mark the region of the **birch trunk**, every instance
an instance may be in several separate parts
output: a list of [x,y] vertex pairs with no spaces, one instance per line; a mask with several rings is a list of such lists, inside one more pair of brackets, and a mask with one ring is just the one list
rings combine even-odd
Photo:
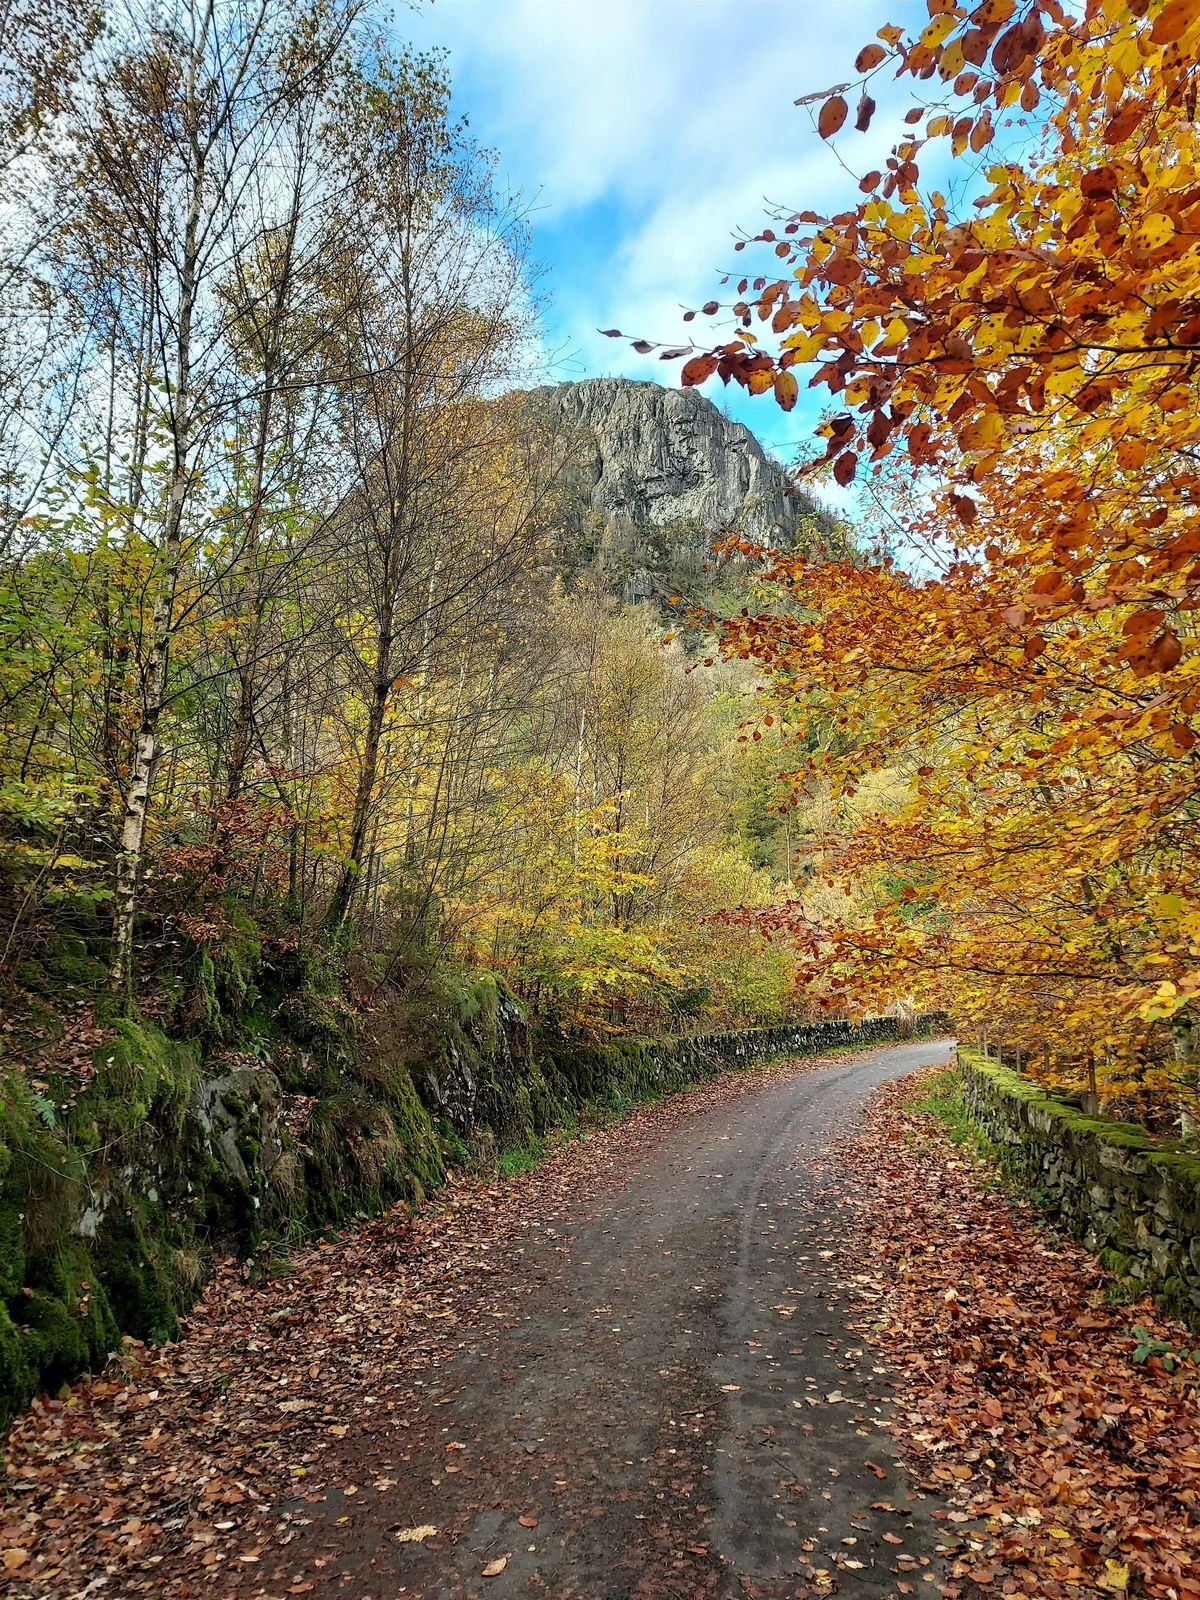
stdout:
[[193,136],[191,182],[180,269],[179,319],[175,343],[174,391],[172,395],[172,463],[160,556],[161,562],[142,686],[142,711],[132,754],[116,868],[112,959],[109,977],[113,993],[128,992],[132,981],[134,933],[148,813],[175,621],[176,599],[182,557],[184,515],[191,470],[191,342],[196,300],[198,241],[205,172],[205,153]]

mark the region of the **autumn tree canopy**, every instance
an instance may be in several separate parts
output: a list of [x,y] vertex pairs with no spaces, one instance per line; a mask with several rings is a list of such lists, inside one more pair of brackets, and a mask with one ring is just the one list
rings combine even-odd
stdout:
[[[907,485],[896,505],[917,562],[819,565],[788,555],[766,557],[778,604],[725,625],[723,649],[765,667],[779,712],[804,725],[806,704],[834,697],[846,739],[821,768],[841,796],[851,831],[819,864],[857,883],[856,913],[821,921],[798,900],[765,920],[797,937],[816,963],[836,962],[843,992],[864,1001],[912,989],[1032,1051],[1047,1044],[1081,1073],[1091,1054],[1122,1088],[1175,1055],[1190,1064],[1200,942],[1197,858],[1200,554],[1200,146],[1195,121],[1200,7],[1194,0],[988,0],[975,6],[930,0],[922,27],[886,27],[858,53],[852,81],[818,98],[817,129],[853,165],[855,132],[870,125],[879,74],[911,80],[916,101],[884,169],[863,173],[854,202],[830,218],[800,211],[736,245],[753,259],[730,304],[702,308],[724,321],[719,342],[689,354],[684,384],[718,375],[791,409],[802,381],[829,394],[821,460],[839,484]],[[864,771],[892,766],[904,772],[904,799],[893,811],[854,817],[854,792]],[[793,803],[814,779],[811,761],[794,775]]]

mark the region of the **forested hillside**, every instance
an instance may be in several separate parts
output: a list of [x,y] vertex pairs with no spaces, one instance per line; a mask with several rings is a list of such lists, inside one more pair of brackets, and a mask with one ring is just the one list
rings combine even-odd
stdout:
[[[818,993],[797,997],[790,949],[722,919],[773,901],[792,870],[795,827],[773,812],[774,761],[762,741],[739,736],[761,685],[752,667],[715,662],[712,635],[671,621],[685,600],[737,611],[750,567],[714,561],[715,532],[770,533],[814,552],[839,531],[750,437],[704,400],[634,383],[545,387],[540,379],[527,221],[451,108],[443,62],[407,52],[352,0],[319,6],[191,5],[100,20],[67,0],[52,72],[35,10],[6,11],[5,218],[0,305],[0,971],[5,1294],[6,1390],[18,1394],[105,1351],[117,1326],[161,1335],[204,1273],[208,1240],[238,1242],[430,1188],[471,1145],[531,1139],[584,1104],[645,1087],[645,1055],[596,1057],[609,1041],[762,1025],[817,1008]],[[91,1308],[82,1323],[69,1309],[84,1283]]]
[[[679,455],[681,434],[639,385],[609,386],[605,414],[643,419],[627,446],[567,389],[521,393],[532,349],[525,225],[498,197],[491,161],[452,120],[440,64],[393,54],[347,7],[258,18],[238,6],[107,36],[80,56],[76,92],[30,105],[10,130],[6,167],[18,203],[5,263],[3,786],[3,977],[12,995],[54,997],[66,975],[186,1030],[222,1029],[253,1009],[260,962],[334,960],[365,993],[453,962],[502,971],[531,1006],[592,1027],[661,1026],[675,1016],[774,1017],[788,1006],[789,962],[749,936],[714,963],[707,912],[769,899],[785,863],[765,809],[764,775],[733,739],[755,684],[739,669],[693,669],[654,611],[624,611],[623,601],[737,584],[706,573],[713,525],[763,533],[762,497],[789,537],[812,512],[748,435],[690,396],[680,492],[646,514],[644,454]],[[593,497],[591,453],[604,438],[605,495]]]

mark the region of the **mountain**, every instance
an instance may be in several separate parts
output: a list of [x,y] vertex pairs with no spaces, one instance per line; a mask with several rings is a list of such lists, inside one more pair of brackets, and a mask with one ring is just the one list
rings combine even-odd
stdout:
[[693,389],[668,389],[653,383],[622,379],[596,379],[556,386],[546,396],[592,444],[590,462],[582,451],[581,470],[589,480],[592,504],[604,518],[658,526],[686,520],[713,530],[729,526],[755,537],[792,539],[804,513],[815,509],[807,497],[788,494],[788,476],[745,426],[725,418],[713,403]]
[[538,403],[575,433],[573,487],[576,508],[559,553],[565,571],[599,570],[627,601],[654,599],[666,591],[712,589],[710,546],[723,531],[736,531],[764,542],[789,546],[830,533],[834,519],[808,496],[791,488],[788,475],[745,426],[728,419],[698,391],[670,389],[648,382],[625,379],[591,379],[534,391]]

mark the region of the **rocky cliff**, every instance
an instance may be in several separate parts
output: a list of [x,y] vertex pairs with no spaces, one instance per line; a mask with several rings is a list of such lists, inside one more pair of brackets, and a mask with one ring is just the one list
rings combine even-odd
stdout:
[[789,490],[788,476],[746,427],[728,419],[698,391],[669,389],[653,383],[621,379],[598,379],[560,385],[545,394],[580,435],[579,473],[601,518],[655,528],[683,522],[714,532],[728,527],[765,540],[791,542],[804,521],[820,514],[809,497]]
[[767,454],[747,427],[729,420],[701,394],[628,379],[593,379],[536,391],[536,401],[573,435],[572,510],[559,529],[559,563],[567,578],[592,572],[627,601],[651,600],[672,593],[711,595],[714,577],[711,546],[723,532],[735,531],[770,544],[790,546],[828,537],[834,520],[808,496],[793,489],[783,467]]

